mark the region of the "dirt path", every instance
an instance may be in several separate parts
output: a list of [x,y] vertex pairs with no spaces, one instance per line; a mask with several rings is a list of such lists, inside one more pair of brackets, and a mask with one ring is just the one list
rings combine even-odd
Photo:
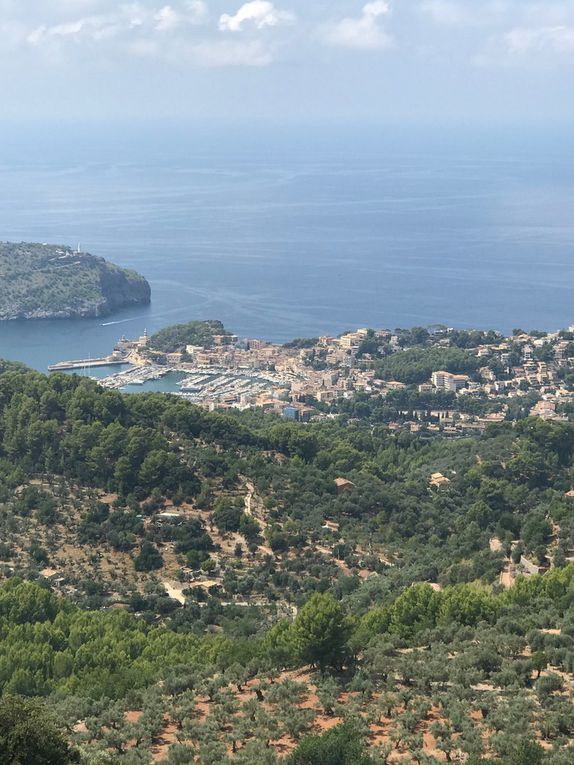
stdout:
[[246,487],[248,492],[245,498],[245,513],[249,516],[253,517],[252,504],[253,499],[255,491],[255,487],[251,482],[247,482]]
[[175,585],[167,581],[163,581],[162,583],[169,597],[177,601],[185,606],[186,598],[183,592],[184,587],[180,585]]
[[514,583],[514,577],[511,570],[510,564],[507,564],[503,570],[500,575],[500,584],[506,589],[513,587]]
[[254,511],[254,505],[256,505],[257,500],[255,487],[253,483],[247,480],[245,486],[246,484],[247,493],[245,499],[245,513],[257,521],[264,530],[268,525],[263,516],[263,511],[257,515]]

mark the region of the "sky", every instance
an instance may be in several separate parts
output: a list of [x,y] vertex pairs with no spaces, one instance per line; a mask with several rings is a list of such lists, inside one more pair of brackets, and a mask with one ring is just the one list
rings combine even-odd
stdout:
[[0,94],[4,118],[35,120],[81,117],[100,120],[127,119],[277,120],[283,122],[456,123],[483,124],[564,123],[574,122],[574,0],[249,0],[133,0],[0,0]]

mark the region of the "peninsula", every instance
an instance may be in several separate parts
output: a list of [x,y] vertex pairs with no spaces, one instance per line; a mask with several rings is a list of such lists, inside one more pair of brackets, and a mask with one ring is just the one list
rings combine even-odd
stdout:
[[141,305],[150,303],[151,289],[144,277],[134,271],[123,269],[101,258],[63,246],[27,243],[5,243],[0,243],[0,320],[90,318],[107,316],[119,309],[134,305]]

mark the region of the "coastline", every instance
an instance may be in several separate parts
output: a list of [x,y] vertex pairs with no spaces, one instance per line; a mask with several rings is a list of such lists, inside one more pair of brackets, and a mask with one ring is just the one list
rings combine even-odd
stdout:
[[[91,369],[105,368],[97,377],[98,384],[107,389],[128,392],[152,391],[176,394],[210,410],[261,409],[304,423],[345,409],[358,396],[371,403],[389,401],[401,428],[404,421],[412,432],[431,427],[456,437],[511,417],[518,403],[532,415],[551,420],[566,420],[574,401],[574,327],[555,333],[516,330],[510,337],[494,331],[468,331],[436,326],[430,331],[419,326],[409,330],[377,330],[362,328],[341,335],[295,340],[282,346],[259,339],[241,339],[229,334],[216,335],[204,345],[185,345],[184,331],[198,334],[197,321],[159,333],[164,341],[184,343],[180,350],[158,351],[148,333],[130,341],[123,336],[109,356],[95,360],[86,359],[52,366],[52,371],[79,371],[89,377]],[[111,365],[128,367],[117,371]]]

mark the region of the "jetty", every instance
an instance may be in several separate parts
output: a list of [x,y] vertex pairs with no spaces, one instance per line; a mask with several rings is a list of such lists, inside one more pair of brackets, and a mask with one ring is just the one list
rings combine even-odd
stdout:
[[116,355],[112,355],[107,357],[68,361],[65,361],[57,363],[48,367],[48,371],[65,371],[77,369],[92,368],[116,365],[124,365],[128,363],[125,358],[120,358]]

